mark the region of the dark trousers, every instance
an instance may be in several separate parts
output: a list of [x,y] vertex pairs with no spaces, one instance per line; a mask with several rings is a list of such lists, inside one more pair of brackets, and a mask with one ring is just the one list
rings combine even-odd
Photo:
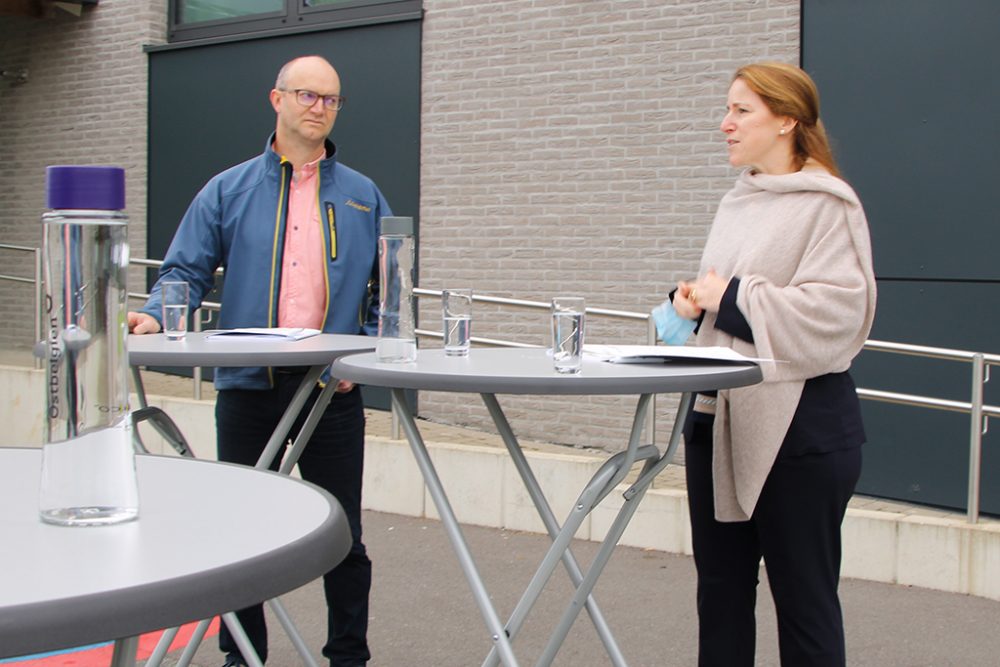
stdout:
[[781,665],[789,667],[843,667],[846,662],[842,614],[837,591],[841,558],[841,522],[860,474],[861,448],[783,458],[779,457],[769,475],[750,521],[733,523],[717,522],[714,517],[711,423],[696,423],[687,444],[685,458],[695,564],[697,569],[697,604],[699,619],[699,667],[753,667],[755,655],[755,608],[760,558],[764,560],[776,609]]
[[[298,462],[302,477],[330,492],[342,505],[352,530],[353,545],[345,560],[323,577],[328,613],[328,638],[322,652],[333,667],[363,665],[370,657],[367,641],[368,601],[371,582],[371,564],[362,541],[361,504],[365,420],[360,390],[356,386],[350,393],[334,395]],[[262,391],[225,390],[219,392],[216,407],[218,458],[223,461],[254,465],[302,379],[302,374],[276,373],[276,388]],[[262,604],[238,611],[237,616],[261,659],[267,660],[267,632]],[[239,650],[224,625],[220,630],[220,649],[231,654],[239,654]],[[319,393],[318,387],[312,394],[289,435],[294,438]],[[281,458],[280,452],[271,468],[277,469]]]

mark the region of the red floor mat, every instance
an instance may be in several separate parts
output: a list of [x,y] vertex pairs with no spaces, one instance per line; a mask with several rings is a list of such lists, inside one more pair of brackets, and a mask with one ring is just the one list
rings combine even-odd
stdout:
[[[0,660],[0,665],[15,667],[106,667],[110,662],[113,652],[113,643],[109,642],[103,644],[19,658]],[[141,635],[136,659],[142,660],[149,657],[155,648],[163,630]],[[170,647],[170,651],[180,650],[192,635],[197,623],[192,623],[181,627]],[[212,621],[205,635],[206,639],[218,634],[219,620],[217,616]]]

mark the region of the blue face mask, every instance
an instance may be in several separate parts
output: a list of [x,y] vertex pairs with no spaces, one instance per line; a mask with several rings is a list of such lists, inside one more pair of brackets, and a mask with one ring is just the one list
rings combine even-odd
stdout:
[[668,299],[652,310],[652,315],[659,339],[664,343],[670,345],[683,345],[688,339],[696,327],[697,322],[680,316],[673,307],[672,302]]

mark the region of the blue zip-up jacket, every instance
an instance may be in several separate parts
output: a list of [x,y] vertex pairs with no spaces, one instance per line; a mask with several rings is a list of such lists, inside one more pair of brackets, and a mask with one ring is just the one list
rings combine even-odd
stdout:
[[[262,154],[214,176],[195,197],[182,220],[165,257],[156,283],[142,311],[162,322],[160,284],[165,280],[183,280],[190,283],[190,309],[196,309],[214,286],[214,270],[224,266],[225,276],[219,325],[223,329],[247,327],[277,327],[283,250],[292,165],[272,150],[273,134]],[[326,261],[327,309],[321,329],[326,333],[377,335],[377,290],[373,290],[369,280],[378,280],[377,249],[381,217],[393,215],[385,199],[371,179],[337,162],[335,145],[326,141],[326,157],[320,161],[318,200]],[[216,389],[266,389],[273,386],[273,375],[269,368],[218,368],[215,373]]]

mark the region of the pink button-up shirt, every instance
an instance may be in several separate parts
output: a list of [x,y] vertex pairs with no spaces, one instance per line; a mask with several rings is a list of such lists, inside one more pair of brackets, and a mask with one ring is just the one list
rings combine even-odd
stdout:
[[327,293],[325,275],[325,256],[318,199],[319,177],[318,164],[322,157],[301,167],[293,172],[289,195],[279,301],[278,327],[303,327],[321,329],[327,309]]

